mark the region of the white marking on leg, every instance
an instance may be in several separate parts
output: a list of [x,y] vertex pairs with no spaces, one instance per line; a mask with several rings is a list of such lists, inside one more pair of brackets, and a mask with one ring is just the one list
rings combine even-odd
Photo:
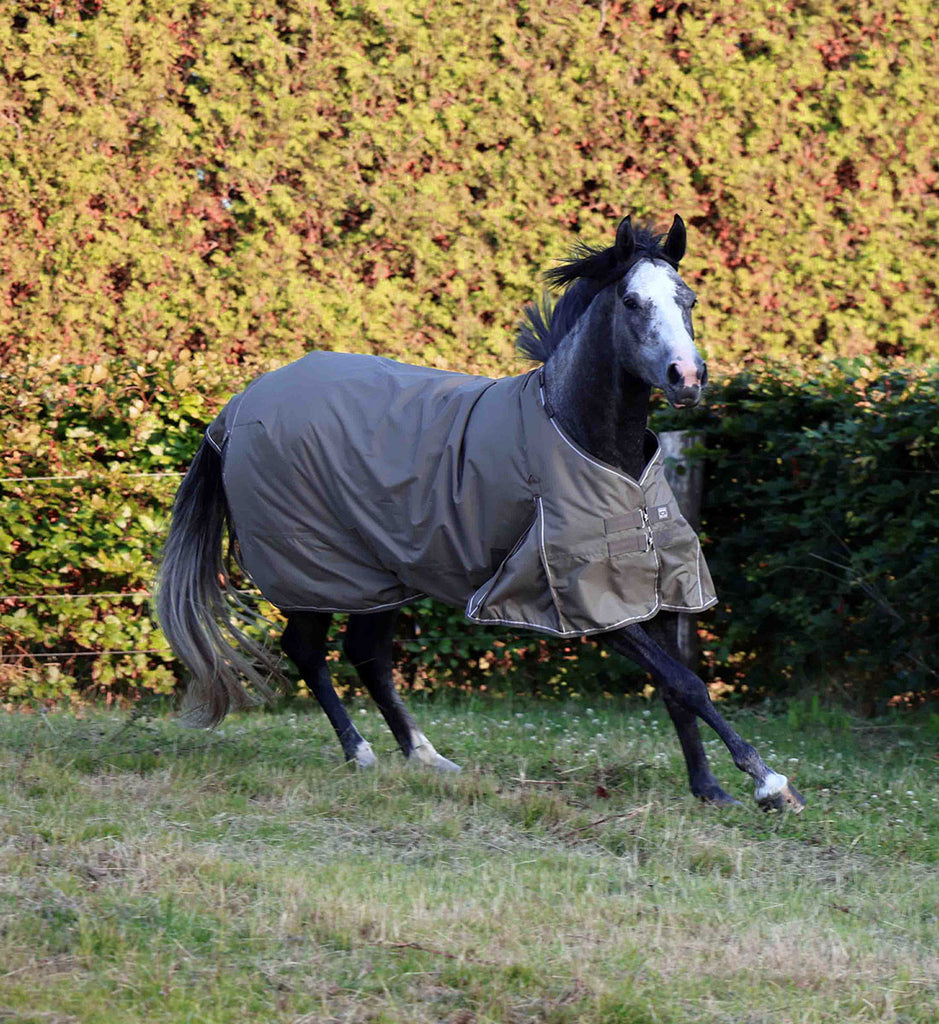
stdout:
[[756,788],[754,796],[755,800],[760,801],[768,798],[778,793],[788,785],[788,779],[786,776],[770,771],[763,780]]
[[354,760],[356,764],[359,768],[366,768],[373,767],[377,762],[377,758],[367,740],[361,739],[355,749]]
[[425,765],[439,771],[460,772],[461,768],[453,762],[439,754],[424,734],[417,729],[411,732],[411,750],[408,756],[409,760]]

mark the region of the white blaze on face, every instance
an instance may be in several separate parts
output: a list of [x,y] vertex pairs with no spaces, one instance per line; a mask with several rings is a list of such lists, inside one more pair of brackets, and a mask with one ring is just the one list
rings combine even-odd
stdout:
[[677,300],[678,277],[671,268],[662,264],[646,260],[639,263],[628,281],[627,293],[634,295],[644,303],[652,303],[652,335],[659,338],[669,348],[669,363],[696,365],[696,352],[693,340],[686,328],[682,311]]

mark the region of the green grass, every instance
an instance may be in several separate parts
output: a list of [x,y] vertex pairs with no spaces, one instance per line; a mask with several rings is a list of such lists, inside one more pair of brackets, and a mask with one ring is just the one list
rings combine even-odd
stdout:
[[717,742],[708,740],[719,777],[746,805],[725,812],[700,806],[688,795],[676,740],[659,706],[602,699],[568,704],[475,700],[414,703],[422,726],[440,750],[465,765],[463,775],[443,778],[403,764],[371,705],[357,706],[356,719],[382,758],[378,770],[358,773],[341,763],[326,721],[318,712],[254,714],[229,719],[213,734],[185,731],[163,716],[130,720],[114,713],[9,715],[0,720],[0,1021],[63,1022],[447,1022],[453,1024],[716,1022],[932,1022],[939,1019],[937,719],[923,714],[868,723],[800,704],[779,715],[731,714],[737,727],[758,745],[771,766],[792,776],[810,803],[803,815],[763,815],[750,800],[752,789]]

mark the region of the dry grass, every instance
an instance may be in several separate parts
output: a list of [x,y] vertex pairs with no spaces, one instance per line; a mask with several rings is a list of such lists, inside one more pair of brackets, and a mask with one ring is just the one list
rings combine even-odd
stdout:
[[[473,704],[424,707],[421,718],[437,745],[467,766],[457,778],[434,777],[399,763],[372,713],[360,717],[385,750],[377,772],[357,773],[340,764],[326,723],[317,715],[259,715],[232,720],[214,734],[187,733],[160,717],[127,724],[115,716],[11,716],[0,726],[0,1021],[399,1022],[727,1022],[900,1021],[921,1024],[939,1019],[937,924],[935,741],[926,716],[873,729],[835,714],[798,720],[740,715],[738,725],[798,779],[811,804],[800,818],[763,816],[750,806],[719,813],[687,797],[677,746],[662,715],[644,705]],[[742,798],[748,788],[721,754],[718,772]]]

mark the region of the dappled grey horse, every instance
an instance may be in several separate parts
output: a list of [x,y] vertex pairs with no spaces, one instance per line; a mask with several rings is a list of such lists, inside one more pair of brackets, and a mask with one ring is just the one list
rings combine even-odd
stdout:
[[407,758],[439,770],[460,770],[435,749],[408,713],[392,682],[392,641],[397,608],[426,594],[463,609],[470,622],[528,628],[561,637],[591,636],[651,672],[677,730],[694,795],[714,804],[733,803],[708,766],[696,719],[711,725],[756,786],[755,798],[762,807],[801,809],[805,801],[717,712],[702,681],[675,657],[677,613],[703,611],[717,601],[699,543],[669,490],[657,441],[646,425],[651,388],[658,385],[676,408],[697,405],[708,374],[692,338],[694,295],[677,273],[686,246],[684,225],[677,215],[667,237],[621,222],[612,247],[579,250],[547,275],[564,292],[554,306],[531,306],[519,337],[520,350],[543,365],[526,374],[497,380],[412,366],[373,356],[317,352],[261,377],[232,399],[210,427],[177,495],[159,576],[157,610],[163,631],[191,674],[184,712],[191,723],[209,726],[268,692],[264,673],[277,670],[274,657],[241,628],[250,613],[231,588],[223,560],[224,538],[262,594],[288,617],[281,644],[328,715],[348,760],[368,768],[376,756],[353,724],[329,677],[325,649],[332,614],[349,613],[343,648]]

